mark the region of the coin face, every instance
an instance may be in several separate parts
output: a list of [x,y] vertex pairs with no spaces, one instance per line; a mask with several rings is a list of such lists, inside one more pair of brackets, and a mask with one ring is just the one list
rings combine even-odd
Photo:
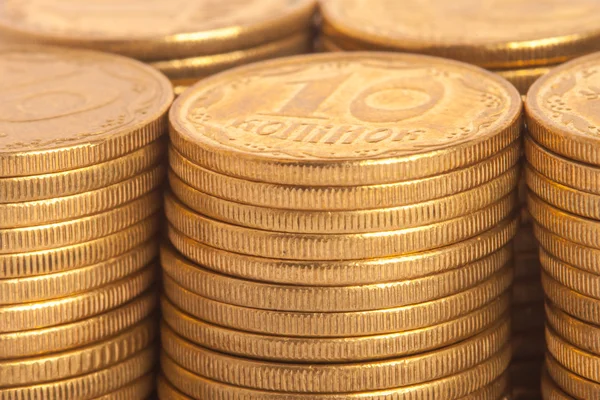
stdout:
[[231,71],[206,80],[179,98],[171,112],[171,121],[175,131],[198,146],[218,152],[266,160],[284,160],[316,164],[328,161],[355,161],[410,156],[488,140],[513,123],[517,117],[520,106],[519,96],[507,83],[480,69],[451,61],[421,56],[374,53],[315,55],[272,61]]

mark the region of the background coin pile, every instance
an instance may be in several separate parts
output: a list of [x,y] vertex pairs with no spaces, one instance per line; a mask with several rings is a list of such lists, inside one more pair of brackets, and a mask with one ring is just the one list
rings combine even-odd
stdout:
[[109,394],[115,398],[144,399],[153,391],[157,329],[155,309],[156,305],[157,239],[161,201],[160,187],[166,173],[160,163],[165,147],[160,137],[167,129],[166,113],[173,98],[172,88],[167,78],[146,65],[117,56],[92,52],[33,46],[29,47],[5,47],[0,52],[0,265],[0,399],[93,398]]
[[315,0],[203,0],[199,1],[177,0],[132,0],[107,3],[101,0],[70,3],[67,8],[62,0],[35,0],[31,1],[10,0],[0,3],[0,33],[7,40],[86,48],[116,53],[138,59],[149,63],[170,78],[177,94],[199,79],[231,67],[260,60],[309,52],[312,48],[312,19],[315,7]]
[[[515,89],[497,76],[465,64],[426,56],[339,53],[268,61],[208,78],[181,95],[171,110],[170,190],[165,199],[169,241],[161,250],[164,283],[160,398],[230,398],[309,399],[392,398],[497,399],[509,389],[505,370],[511,358],[509,303],[513,276],[511,240],[517,231],[516,190],[519,174],[521,97]],[[403,89],[408,81],[413,91]]]
[[527,111],[530,136],[526,138],[525,147],[528,162],[526,176],[530,192],[528,196],[529,208],[535,223],[535,233],[540,245],[540,258],[543,270],[542,281],[546,298],[546,336],[548,351],[546,357],[547,374],[544,379],[542,390],[546,399],[563,398],[591,399],[600,397],[600,348],[598,342],[600,335],[600,270],[597,263],[600,252],[600,216],[598,205],[600,201],[600,169],[598,129],[600,125],[600,109],[597,104],[600,93],[600,54],[596,53],[565,64],[557,68],[532,86],[527,99]]

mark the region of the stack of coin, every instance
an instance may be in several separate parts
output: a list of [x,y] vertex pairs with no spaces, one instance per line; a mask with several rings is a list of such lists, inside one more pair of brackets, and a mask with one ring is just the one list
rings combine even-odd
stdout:
[[510,288],[513,276],[511,242],[518,225],[516,188],[519,174],[521,96],[510,84],[493,74],[466,64],[432,57],[386,53],[337,53],[286,58],[243,67],[204,80],[179,97],[171,110],[170,193],[166,195],[169,243],[161,251],[164,285],[160,398],[345,399],[407,399],[412,398],[497,399],[508,390],[505,370],[510,360]]
[[0,246],[0,399],[89,399],[107,395],[111,398],[144,399],[153,391],[152,373],[156,359],[156,289],[153,285],[157,270],[159,215],[162,199],[160,188],[166,172],[161,164],[165,149],[161,135],[167,131],[167,112],[173,97],[171,84],[166,77],[144,64],[118,56],[86,51],[34,46],[3,48],[0,52]]
[[530,192],[528,200],[531,215],[535,222],[535,233],[540,245],[540,258],[543,270],[542,281],[546,297],[546,335],[547,347],[546,366],[548,371],[543,384],[545,399],[593,399],[600,398],[600,348],[597,341],[600,336],[600,269],[597,261],[600,254],[600,213],[597,208],[600,201],[600,159],[598,155],[600,116],[598,101],[600,97],[600,52],[561,65],[533,85],[527,97],[527,110],[530,135],[526,140],[526,153],[528,164],[526,174]]
[[150,63],[170,78],[178,94],[197,80],[225,69],[259,60],[309,52],[312,48],[312,21],[316,0],[126,0],[118,1],[90,0],[66,3],[61,0],[8,0],[0,3],[0,33],[8,40],[85,48],[117,53]]

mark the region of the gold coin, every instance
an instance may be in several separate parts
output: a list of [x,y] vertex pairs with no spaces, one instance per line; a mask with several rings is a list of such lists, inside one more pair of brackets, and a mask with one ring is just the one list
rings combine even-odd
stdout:
[[179,286],[167,275],[163,275],[164,292],[169,300],[183,311],[199,319],[217,325],[245,331],[270,335],[312,337],[333,337],[362,336],[409,331],[443,323],[463,316],[486,305],[506,291],[512,283],[512,269],[504,269],[483,283],[460,293],[430,302],[407,306],[370,311],[325,313],[292,312],[256,309],[223,303],[202,297]]
[[536,222],[544,228],[559,236],[582,245],[595,248],[600,250],[600,222],[577,216],[558,209],[548,204],[543,201],[533,193],[528,193],[528,199],[529,209],[532,216]]
[[175,96],[179,96],[187,90],[191,84],[194,84],[199,80],[195,79],[190,83],[186,82],[173,82],[174,87],[173,91],[174,91]]
[[589,247],[583,246],[565,239],[551,232],[536,224],[534,228],[536,236],[542,248],[555,257],[571,265],[577,266],[577,268],[596,275],[600,275],[600,268],[597,261],[600,256],[600,250]]
[[544,400],[575,400],[574,398],[564,393],[562,389],[553,381],[548,372],[548,369],[551,368],[552,363],[554,363],[556,367],[562,368],[559,364],[554,361],[547,361],[552,356],[547,356],[546,365],[542,373],[542,380],[541,389],[542,395]]
[[554,397],[550,397],[551,400],[561,400],[566,399],[573,400],[575,399],[564,392],[566,392],[578,399],[592,399],[597,398],[600,393],[600,384],[589,380],[575,374],[567,369],[554,359],[551,355],[547,355],[546,362],[547,371],[548,370],[545,383]]
[[138,271],[151,262],[158,254],[158,245],[157,240],[152,240],[129,252],[105,262],[82,268],[51,274],[0,280],[0,305],[35,302],[68,296],[94,289],[112,283]]
[[60,0],[52,0],[41,3],[6,2],[0,9],[0,28],[3,34],[20,40],[48,44],[56,44],[72,47],[86,47],[145,60],[167,59],[207,55],[250,47],[272,41],[310,27],[316,2],[310,0],[253,0],[241,3],[206,0],[191,3],[162,0],[145,1],[135,0],[124,3],[116,2],[108,4],[101,0],[95,0],[83,3],[75,3],[66,10]]
[[536,80],[549,72],[554,65],[550,67],[543,66],[543,67],[524,68],[501,70],[494,71],[515,86],[521,95],[526,95],[529,89]]
[[425,252],[387,258],[347,261],[299,261],[270,259],[229,252],[202,244],[187,237],[169,224],[167,232],[171,242],[186,257],[200,265],[225,274],[253,280],[287,284],[321,286],[338,286],[357,285],[407,280],[443,273],[473,262],[494,252],[507,244],[517,231],[518,221],[515,217],[501,222],[491,229],[475,237],[453,245]]
[[115,391],[97,398],[93,400],[117,400],[148,399],[150,395],[154,392],[155,386],[155,377],[154,373],[150,373]]
[[67,399],[90,400],[117,390],[148,373],[155,365],[156,360],[155,349],[151,346],[122,362],[105,369],[88,374],[68,379],[40,384],[17,387],[0,388],[0,400],[26,399],[30,400],[39,399]]
[[540,248],[540,258],[543,269],[548,275],[563,285],[584,295],[600,300],[600,276],[587,272],[576,267],[563,262],[552,256]]
[[[600,59],[600,54],[593,54],[588,56],[579,58],[554,69],[535,83],[529,92],[527,98],[527,115],[529,131],[532,137],[543,146],[563,156],[591,164],[600,165],[600,158],[597,151],[600,141],[598,137],[598,127],[600,123],[600,115],[594,107],[589,107],[590,101],[594,101],[598,94],[596,89],[600,83],[600,79],[596,73]],[[599,5],[589,1],[588,5],[597,8]],[[580,1],[571,4],[582,3]]]
[[515,280],[512,289],[512,300],[515,305],[519,306],[523,304],[540,302],[544,300],[544,294],[542,286],[540,284],[539,275],[536,277],[532,277],[532,278]]
[[103,313],[118,307],[128,302],[149,288],[155,280],[156,274],[156,266],[152,265],[145,269],[117,282],[76,295],[43,302],[4,306],[0,306],[0,333],[13,332],[37,329],[74,322]]
[[268,59],[306,53],[312,51],[312,36],[308,29],[304,32],[299,32],[287,37],[279,38],[274,41],[265,43],[255,47],[228,52],[188,58],[152,62],[150,65],[162,72],[173,81],[204,78],[211,75],[237,66]]
[[600,325],[600,301],[596,299],[580,294],[568,288],[552,278],[545,273],[542,273],[542,283],[546,295],[553,305],[565,312],[579,319],[596,325]]
[[600,355],[600,327],[579,320],[569,315],[557,308],[549,304],[546,304],[545,310],[548,324],[558,335],[566,340],[573,345],[581,349],[595,354]]
[[92,240],[118,232],[139,222],[157,212],[161,206],[161,191],[155,190],[147,195],[114,209],[99,214],[63,222],[31,227],[4,229],[0,229],[0,254],[5,254],[34,251],[73,245],[78,243]]
[[24,359],[4,360],[0,361],[0,367],[4,373],[0,376],[0,387],[27,385],[52,381],[60,380],[100,370],[123,361],[149,345],[157,335],[157,330],[153,318],[149,318],[117,336],[104,341],[66,352],[40,356]]
[[510,216],[516,204],[516,193],[513,192],[494,204],[465,216],[429,225],[393,231],[356,234],[301,234],[266,231],[242,227],[217,221],[196,213],[186,207],[170,193],[165,196],[165,213],[171,224],[187,236],[211,246],[230,251],[262,257],[286,259],[331,260],[359,259],[383,257],[424,251],[456,243],[475,236],[491,228]]
[[[36,46],[9,46],[0,50],[0,68],[3,72],[0,122],[0,177],[9,177],[45,174],[89,166],[120,157],[154,141],[167,131],[166,113],[173,99],[172,85],[161,73],[142,63],[114,55],[78,50]],[[10,4],[0,6],[0,20],[5,19]],[[44,8],[46,17],[51,9]]]
[[600,385],[600,356],[590,353],[572,345],[562,338],[557,335],[551,328],[546,327],[546,341],[549,353],[555,358],[557,362],[564,366],[565,368],[582,377],[594,381]]
[[408,1],[400,7],[392,0],[373,3],[366,0],[330,0],[321,5],[326,33],[330,36],[337,35],[363,47],[430,54],[459,60],[489,68],[500,68],[555,64],[598,49],[597,41],[600,37],[594,15],[600,12],[600,6],[594,2],[579,0],[567,3],[557,0],[546,0],[539,2],[530,2],[525,0],[513,1],[509,4],[500,0],[481,2],[474,0],[463,0],[455,4],[413,0]]
[[377,185],[317,187],[282,185],[244,180],[216,173],[195,164],[184,157],[171,146],[169,150],[169,159],[171,168],[182,181],[196,189],[210,195],[235,202],[284,209],[337,211],[342,210],[362,210],[404,206],[441,198],[478,187],[498,177],[506,172],[519,161],[520,143],[518,141],[481,163],[440,175],[416,180]]
[[157,232],[161,224],[161,217],[158,213],[119,232],[94,240],[65,247],[26,253],[0,254],[0,279],[7,279],[63,272],[92,265],[103,262],[107,262],[111,259],[120,256],[149,241]]
[[164,152],[164,142],[159,140],[133,152],[115,159],[83,168],[39,175],[0,178],[0,200],[1,204],[28,202],[70,196],[100,189],[126,180],[139,174],[160,162]]
[[518,137],[521,127],[521,97],[513,86],[494,74],[469,65],[448,60],[416,55],[384,53],[326,53],[272,60],[237,68],[206,79],[178,98],[170,112],[172,144],[187,158],[207,169],[249,180],[285,184],[316,186],[347,186],[390,183],[433,176],[478,163],[504,149]]
[[[537,301],[539,302],[519,304],[512,307],[511,314],[513,331],[516,333],[528,333],[543,332],[545,319],[544,318],[544,301]],[[536,284],[541,287],[541,281]]]
[[41,329],[0,334],[0,359],[11,359],[28,357],[68,350],[104,340],[126,330],[148,316],[156,308],[157,300],[157,294],[153,291],[148,291],[124,305],[100,315],[72,323]]
[[225,400],[234,397],[239,399],[258,400],[373,400],[406,400],[426,398],[431,399],[459,399],[481,389],[497,380],[510,362],[510,347],[506,345],[503,350],[479,365],[461,372],[455,375],[422,384],[371,392],[337,394],[333,393],[322,394],[310,393],[280,393],[269,391],[257,390],[230,385],[212,380],[195,374],[179,366],[163,352],[161,356],[161,367],[166,378],[174,387],[195,399]]
[[519,167],[515,166],[499,177],[467,191],[435,200],[398,207],[345,211],[321,211],[282,209],[250,205],[218,198],[197,190],[186,184],[170,170],[169,177],[171,190],[180,201],[193,210],[204,215],[221,221],[258,229],[285,232],[316,233],[355,233],[396,230],[443,221],[470,214],[500,200],[516,187],[519,174]]
[[517,253],[514,255],[515,271],[515,280],[523,279],[536,278],[539,280],[539,274],[541,270],[541,264],[540,264],[538,252],[524,253]]
[[187,396],[180,392],[170,384],[166,378],[162,374],[158,376],[157,383],[157,394],[159,400],[193,400],[191,397]]
[[510,299],[507,293],[477,310],[453,320],[429,327],[408,331],[381,335],[335,338],[313,338],[287,337],[257,334],[221,327],[196,319],[181,311],[165,298],[161,301],[163,319],[173,331],[192,342],[220,352],[258,359],[298,362],[336,362],[363,361],[403,356],[429,351],[459,342],[477,334],[500,319],[508,311]]
[[163,246],[161,250],[161,262],[164,272],[179,285],[201,296],[217,301],[252,308],[283,311],[319,312],[357,311],[390,308],[426,302],[441,298],[466,290],[488,279],[509,263],[512,253],[510,246],[506,246],[500,250],[475,262],[444,273],[411,280],[356,286],[312,286],[282,285],[245,280],[216,273],[188,261],[169,246]]
[[162,183],[165,175],[165,169],[161,164],[123,182],[92,191],[64,197],[59,197],[48,200],[41,200],[28,202],[0,204],[0,229],[42,225],[79,218],[108,211],[138,198],[156,188]]

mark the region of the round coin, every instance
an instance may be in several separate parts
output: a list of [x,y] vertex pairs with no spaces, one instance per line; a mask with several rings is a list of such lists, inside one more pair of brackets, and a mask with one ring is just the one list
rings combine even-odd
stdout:
[[586,323],[570,316],[559,309],[547,303],[545,308],[548,325],[560,336],[573,345],[584,350],[600,356],[600,327]]
[[557,362],[564,366],[565,368],[582,377],[593,381],[600,385],[600,357],[573,346],[555,333],[551,328],[546,327],[546,341],[549,353],[555,358]]
[[256,309],[223,303],[199,296],[178,285],[167,275],[163,274],[164,293],[171,302],[183,311],[199,319],[217,325],[245,331],[271,335],[309,337],[333,337],[362,336],[409,331],[443,323],[463,316],[486,305],[506,291],[512,283],[512,270],[507,268],[500,271],[486,281],[463,292],[430,302],[395,308],[367,311],[353,312],[322,313],[292,312]]
[[[545,368],[542,372],[542,379],[541,388],[542,396],[544,400],[575,400],[574,398],[564,393],[562,389],[555,383],[549,375],[547,370],[552,366],[552,362],[547,359]],[[560,365],[554,361],[553,361],[558,367]],[[546,356],[549,358],[550,356]]]
[[172,144],[186,157],[205,168],[244,179],[283,184],[322,186],[381,184],[428,177],[478,163],[504,149],[519,136],[521,99],[515,88],[498,76],[473,66],[444,59],[405,54],[357,53],[316,54],[266,61],[228,71],[206,79],[178,98],[170,112]]
[[571,315],[579,319],[596,325],[600,325],[600,301],[595,299],[578,293],[566,287],[549,276],[545,273],[542,273],[542,284],[546,295],[553,305]]
[[[600,84],[600,78],[598,72],[600,68],[600,53],[595,53],[564,64],[554,69],[535,83],[531,88],[527,97],[526,106],[529,131],[532,136],[537,142],[551,150],[566,157],[592,164],[600,165],[600,157],[597,151],[600,141],[598,137],[598,126],[600,126],[600,114],[595,107],[588,106],[599,96],[597,89]],[[600,5],[594,2],[585,2],[597,9]]]
[[491,228],[510,216],[516,205],[516,192],[513,192],[494,204],[465,216],[433,224],[394,231],[357,234],[299,234],[265,231],[233,225],[214,220],[194,212],[185,206],[171,194],[165,195],[165,213],[171,224],[187,236],[211,246],[234,252],[269,258],[304,260],[338,260],[374,258],[405,254],[428,250],[456,243],[475,236]]
[[[137,61],[110,54],[60,48],[31,46],[10,46],[0,49],[0,68],[3,72],[3,81],[0,99],[0,161],[0,177],[8,177],[43,174],[89,166],[122,156],[154,141],[166,131],[166,113],[173,99],[172,87],[167,78],[151,67]],[[6,20],[7,2],[0,5],[0,20]],[[49,12],[49,8],[44,7],[44,16]]]
[[551,392],[554,397],[550,397],[551,400],[574,400],[566,392],[578,399],[592,399],[597,397],[600,393],[600,384],[584,378],[568,370],[555,360],[550,354],[546,356],[547,379],[546,385],[548,385]]
[[552,256],[540,248],[540,258],[543,269],[548,275],[563,285],[584,295],[600,300],[600,276],[581,270],[576,267],[563,262]]
[[93,400],[127,400],[140,399],[138,400],[148,399],[155,389],[155,377],[154,373],[150,373],[115,391],[95,399]]
[[501,70],[494,71],[499,75],[510,82],[518,90],[521,95],[526,95],[532,84],[542,76],[548,73],[551,69],[551,67],[536,67],[532,68],[525,68]]

